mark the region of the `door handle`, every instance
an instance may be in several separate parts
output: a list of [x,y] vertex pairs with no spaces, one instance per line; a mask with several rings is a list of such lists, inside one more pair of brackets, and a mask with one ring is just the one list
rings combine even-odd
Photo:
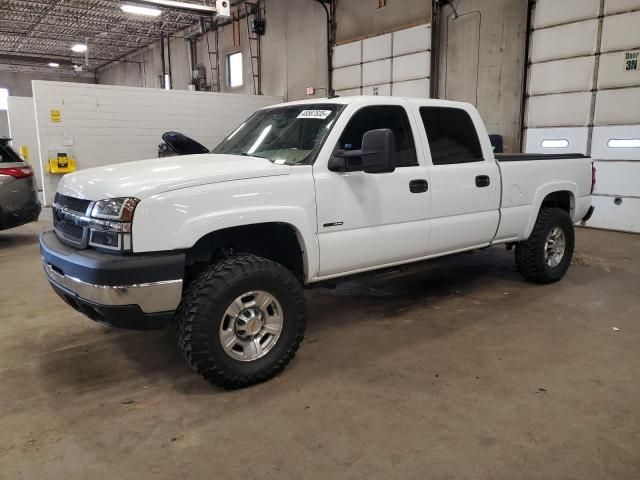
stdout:
[[480,188],[489,186],[490,184],[490,177],[486,175],[479,175],[475,177],[475,182],[476,186]]
[[428,184],[427,180],[423,179],[414,179],[409,182],[409,186],[411,193],[422,193],[427,191],[428,189]]

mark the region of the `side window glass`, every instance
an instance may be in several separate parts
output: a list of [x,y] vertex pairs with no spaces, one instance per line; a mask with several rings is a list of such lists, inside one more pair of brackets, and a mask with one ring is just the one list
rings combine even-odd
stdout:
[[397,167],[418,166],[414,140],[406,111],[402,106],[372,106],[362,108],[353,115],[341,135],[338,148],[345,150],[360,150],[363,134],[370,130],[386,128],[391,129],[394,134]]
[[438,107],[420,107],[420,113],[428,139],[433,165],[442,165],[475,162],[484,160],[480,144],[474,124],[467,112],[458,108]]

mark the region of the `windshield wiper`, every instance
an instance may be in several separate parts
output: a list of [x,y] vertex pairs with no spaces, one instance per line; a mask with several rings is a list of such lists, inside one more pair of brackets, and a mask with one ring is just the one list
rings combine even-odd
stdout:
[[247,156],[260,158],[267,159],[271,161],[272,160],[266,157],[254,154],[252,154],[247,152],[243,152],[239,154],[242,156]]

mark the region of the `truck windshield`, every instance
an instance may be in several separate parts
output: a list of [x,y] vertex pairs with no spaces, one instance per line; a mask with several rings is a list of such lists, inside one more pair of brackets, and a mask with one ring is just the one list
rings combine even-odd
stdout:
[[211,153],[245,155],[265,158],[275,163],[282,164],[299,165],[312,163],[315,154],[320,147],[343,106],[338,104],[320,104],[312,104],[294,105],[260,110],[237,128],[211,152]]

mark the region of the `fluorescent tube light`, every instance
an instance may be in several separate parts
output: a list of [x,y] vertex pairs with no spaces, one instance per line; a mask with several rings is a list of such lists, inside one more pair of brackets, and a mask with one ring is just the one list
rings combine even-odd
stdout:
[[74,44],[71,48],[72,51],[78,53],[82,53],[86,51],[87,50],[87,46],[84,44]]
[[161,15],[162,11],[155,8],[124,4],[120,7],[123,12],[131,14],[148,16],[155,17]]
[[213,6],[209,6],[201,4],[184,2],[180,1],[172,0],[136,0],[136,3],[141,3],[143,4],[164,7],[171,9],[176,9],[180,10],[193,11],[201,13],[212,14],[216,13],[216,8]]
[[49,62],[48,65],[50,67],[56,68],[60,66],[59,63],[53,62]]
[[569,141],[565,139],[557,139],[553,140],[543,140],[540,145],[544,148],[567,148],[569,145]]
[[607,144],[609,148],[640,148],[640,138],[631,139],[610,139]]

